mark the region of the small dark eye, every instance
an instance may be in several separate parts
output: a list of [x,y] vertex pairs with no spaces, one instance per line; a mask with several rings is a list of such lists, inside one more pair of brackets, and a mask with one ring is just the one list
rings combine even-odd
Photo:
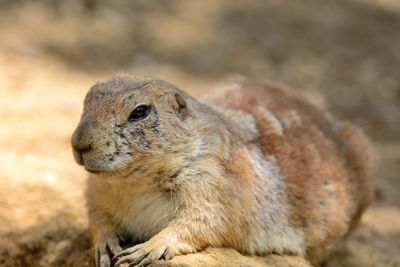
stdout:
[[143,119],[148,116],[150,109],[150,107],[146,105],[139,105],[133,110],[128,119],[129,122],[132,122],[137,121]]

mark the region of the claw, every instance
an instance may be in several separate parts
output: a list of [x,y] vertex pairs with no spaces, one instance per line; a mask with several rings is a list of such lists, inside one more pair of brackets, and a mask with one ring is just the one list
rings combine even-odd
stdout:
[[160,258],[163,259],[168,260],[172,258],[171,253],[172,255],[171,250],[170,248],[166,248],[164,252],[163,253]]
[[97,248],[95,248],[94,251],[95,267],[100,267],[100,257],[99,252]]
[[136,265],[136,267],[143,267],[148,265],[154,261],[155,260],[147,257],[145,258]]
[[110,259],[108,255],[106,254],[104,255],[102,255],[100,259],[100,267],[110,267]]
[[144,258],[148,255],[148,253],[146,254],[144,253],[140,255],[136,256],[135,257],[136,252],[135,254],[131,254],[123,257],[121,258],[115,263],[114,267],[116,267],[123,263],[127,263],[126,262],[130,265],[135,265],[141,261]]
[[115,254],[114,255],[113,259],[111,260],[115,260],[120,257],[123,256],[131,254],[135,252],[139,249],[137,246],[133,246],[135,247],[131,247],[121,251]]

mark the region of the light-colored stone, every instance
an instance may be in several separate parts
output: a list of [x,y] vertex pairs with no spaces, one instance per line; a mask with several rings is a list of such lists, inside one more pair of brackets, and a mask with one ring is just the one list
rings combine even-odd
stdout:
[[301,257],[291,256],[269,255],[265,257],[253,257],[245,256],[233,249],[215,248],[209,248],[200,253],[176,256],[171,261],[158,261],[149,266],[154,267],[185,267],[183,266],[198,267],[214,266],[223,267],[262,267],[311,267],[310,263]]

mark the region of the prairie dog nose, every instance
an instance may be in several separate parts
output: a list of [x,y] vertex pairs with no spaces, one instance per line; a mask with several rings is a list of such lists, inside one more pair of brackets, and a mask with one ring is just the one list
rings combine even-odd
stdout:
[[81,153],[89,151],[92,149],[92,144],[90,143],[79,143],[77,144],[73,144],[73,149],[79,153]]
[[93,132],[90,123],[86,122],[81,122],[76,129],[73,134],[71,139],[71,143],[75,157],[76,161],[80,164],[83,164],[82,154],[91,151],[93,148]]

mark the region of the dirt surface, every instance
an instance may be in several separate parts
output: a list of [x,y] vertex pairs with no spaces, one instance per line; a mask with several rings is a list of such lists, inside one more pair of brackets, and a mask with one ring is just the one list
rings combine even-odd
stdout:
[[[320,0],[240,1],[217,0],[211,1],[158,0],[122,1],[88,0],[50,1],[0,0],[0,266],[87,266],[89,239],[84,199],[85,173],[73,161],[69,138],[79,118],[84,95],[90,86],[100,80],[105,80],[118,71],[124,71],[163,78],[196,95],[212,90],[219,83],[225,80],[249,78],[262,81],[271,80],[283,82],[301,91],[316,105],[329,109],[337,116],[355,122],[371,137],[376,159],[376,202],[366,213],[360,226],[327,265],[331,267],[400,266],[400,10],[400,2],[396,0]],[[217,266],[307,266],[306,262],[290,257],[245,258],[233,250],[210,249],[202,254],[178,257],[168,266],[206,266],[205,259]]]

